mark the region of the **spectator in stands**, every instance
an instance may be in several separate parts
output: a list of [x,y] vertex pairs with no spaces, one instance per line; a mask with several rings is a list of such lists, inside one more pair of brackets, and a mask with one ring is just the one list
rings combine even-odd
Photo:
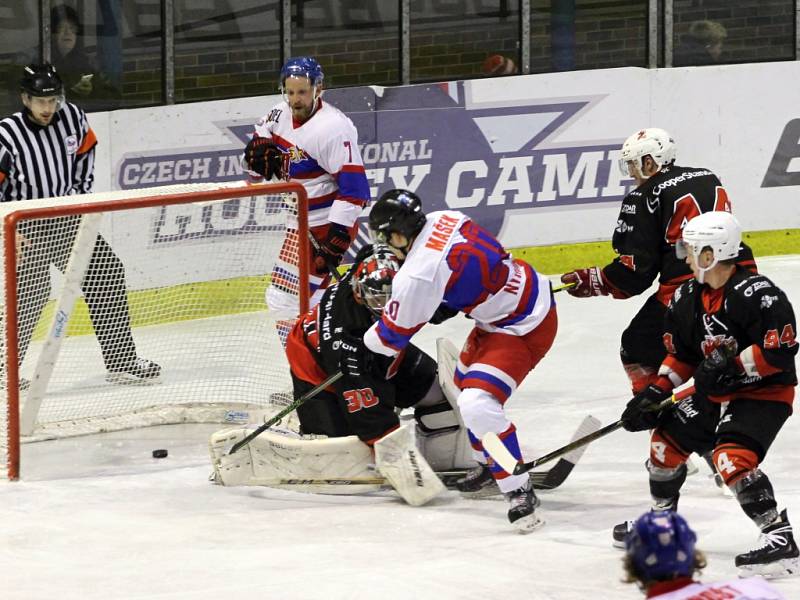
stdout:
[[51,11],[51,61],[61,76],[68,94],[82,105],[86,111],[115,109],[119,103],[119,91],[114,88],[107,77],[99,73],[97,66],[85,51],[83,44],[83,29],[76,11],[68,5],[57,5]]
[[684,38],[682,46],[676,50],[673,62],[674,66],[684,66],[707,65],[719,63],[721,59],[723,44],[727,36],[727,32],[724,26],[715,21],[703,20],[693,22],[690,26],[688,34]]
[[482,65],[482,71],[485,76],[500,76],[517,74],[518,70],[516,64],[511,58],[499,54],[495,54],[486,58]]
[[684,518],[674,511],[649,511],[638,518],[632,526],[625,540],[625,556],[623,560],[625,576],[622,580],[627,583],[636,583],[650,600],[689,600],[705,598],[728,598],[733,599],[756,598],[763,600],[784,600],[784,596],[761,577],[734,578],[726,581],[704,584],[694,579],[706,565],[706,559],[702,551],[696,548],[696,534],[689,527]]

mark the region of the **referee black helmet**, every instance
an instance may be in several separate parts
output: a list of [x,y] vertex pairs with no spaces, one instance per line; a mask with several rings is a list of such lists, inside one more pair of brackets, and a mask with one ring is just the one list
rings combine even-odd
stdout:
[[20,81],[20,89],[31,96],[36,97],[63,96],[64,90],[64,85],[54,66],[45,62],[44,64],[32,64],[25,67],[23,75]]

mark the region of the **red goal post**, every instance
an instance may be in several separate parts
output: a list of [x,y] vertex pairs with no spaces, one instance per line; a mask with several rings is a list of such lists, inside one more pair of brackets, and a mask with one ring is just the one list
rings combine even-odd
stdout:
[[[0,458],[8,465],[0,477],[15,480],[20,476],[21,442],[162,424],[196,422],[238,422],[251,420],[255,411],[268,411],[270,393],[290,391],[289,371],[280,338],[299,311],[307,311],[309,261],[307,200],[303,186],[291,183],[249,185],[237,184],[190,184],[0,204],[3,261],[2,355],[0,378]],[[135,355],[159,363],[162,375],[152,380],[117,381],[122,363],[115,353],[128,358],[135,343]],[[268,309],[264,296],[274,283],[286,297],[294,296],[297,311],[281,315]]]

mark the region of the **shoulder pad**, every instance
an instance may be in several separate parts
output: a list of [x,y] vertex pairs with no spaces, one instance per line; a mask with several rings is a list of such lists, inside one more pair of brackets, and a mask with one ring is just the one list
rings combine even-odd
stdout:
[[749,298],[755,295],[761,295],[763,290],[777,289],[773,282],[763,275],[759,274],[750,274],[733,286],[733,290],[736,294]]

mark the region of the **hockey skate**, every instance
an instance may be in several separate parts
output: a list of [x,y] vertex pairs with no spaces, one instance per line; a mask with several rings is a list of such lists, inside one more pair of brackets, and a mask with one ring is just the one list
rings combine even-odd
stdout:
[[466,475],[455,483],[456,488],[465,498],[476,499],[494,497],[501,497],[501,493],[493,477],[489,468],[486,464],[478,464],[478,466],[467,471]]
[[612,546],[623,549],[625,548],[625,540],[632,529],[635,522],[634,520],[628,520],[614,526],[612,534],[613,538]]
[[784,508],[777,520],[763,529],[759,540],[762,544],[757,548],[747,553],[736,555],[735,564],[739,569],[740,577],[759,575],[767,579],[783,577],[800,574],[800,552],[793,536],[792,527],[788,520],[787,513]]
[[[614,526],[612,533],[612,546],[618,548],[625,549],[625,542],[626,538],[632,529],[636,520],[627,520]],[[672,499],[667,499],[657,502],[652,506],[651,511],[662,511],[666,510],[677,511],[677,508],[679,496]]]
[[508,511],[508,517],[510,522],[519,533],[528,533],[545,524],[545,521],[536,514],[535,509],[540,505],[540,501],[536,495],[530,478],[524,486],[505,495],[510,503],[510,507]]
[[124,384],[133,384],[152,383],[161,375],[161,367],[156,363],[147,359],[141,358],[136,358],[133,362],[108,368],[106,380],[111,383]]

